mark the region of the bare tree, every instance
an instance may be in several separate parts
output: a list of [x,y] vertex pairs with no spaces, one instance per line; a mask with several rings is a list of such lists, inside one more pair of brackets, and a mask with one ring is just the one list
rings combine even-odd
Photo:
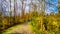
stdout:
[[11,0],[9,0],[10,2],[10,18],[12,14],[11,7]]
[[2,12],[2,8],[1,10],[2,6],[2,0],[0,0],[0,13]]
[[24,15],[24,0],[21,0],[22,4],[22,18]]
[[6,0],[3,0],[3,14],[5,17],[6,13],[5,15],[6,9]]
[[16,16],[16,4],[17,6],[16,0],[14,0],[14,16]]

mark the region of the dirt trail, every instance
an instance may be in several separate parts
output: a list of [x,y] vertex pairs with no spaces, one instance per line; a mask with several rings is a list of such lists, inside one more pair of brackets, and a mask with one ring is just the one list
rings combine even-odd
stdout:
[[18,25],[9,29],[5,32],[3,34],[7,33],[6,34],[12,33],[17,34],[34,34],[34,33],[31,29],[31,28],[29,24],[21,24],[23,25]]

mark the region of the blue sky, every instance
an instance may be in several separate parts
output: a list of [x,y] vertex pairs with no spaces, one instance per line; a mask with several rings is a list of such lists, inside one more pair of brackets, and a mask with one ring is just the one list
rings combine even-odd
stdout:
[[[58,12],[58,0],[46,0],[46,2],[48,2],[48,3],[46,3],[46,8],[47,10],[46,10],[46,13],[51,13],[52,10],[54,11],[54,13],[57,13]],[[20,0],[17,0],[18,6],[19,6],[18,13],[19,13],[19,10],[21,11],[20,9],[21,9],[21,6],[22,5]],[[9,6],[9,1],[7,0],[8,1],[8,3],[5,3],[6,5],[3,6],[6,6],[7,8],[6,8],[6,11],[8,13],[9,10],[9,7],[8,6]],[[26,6],[25,11],[26,11],[25,13],[29,11],[29,6]],[[30,0],[27,0],[25,3],[27,3],[27,5],[31,3],[31,1]],[[11,7],[14,8],[14,1],[12,0]],[[49,3],[51,3],[50,5]],[[8,5],[7,7],[6,5]],[[37,0],[36,0],[37,1]],[[0,2],[1,2],[1,1]],[[35,2],[35,1],[34,1]],[[20,4],[19,4],[20,3]]]
[[47,11],[49,12],[53,10],[55,14],[56,13],[58,12],[58,0],[47,0],[47,2],[51,3],[51,5],[47,3],[46,8],[48,8]]

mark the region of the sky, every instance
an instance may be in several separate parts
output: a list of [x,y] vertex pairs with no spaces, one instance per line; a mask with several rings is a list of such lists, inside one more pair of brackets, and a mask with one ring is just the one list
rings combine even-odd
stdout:
[[[57,13],[58,11],[58,0],[46,0],[46,7],[45,12],[49,14],[50,13],[52,12],[50,11],[54,11],[54,13]],[[4,4],[2,5],[6,7],[6,14],[9,14],[7,13],[11,10],[9,10],[10,6],[9,8],[10,5],[9,0],[6,0],[9,2],[5,3],[7,2],[3,2]],[[16,12],[21,14],[21,5],[22,5],[20,0],[17,0],[18,5],[16,6],[18,6],[17,11],[19,12]],[[25,10],[25,13],[29,11],[29,6],[27,5],[31,3],[31,1],[29,0],[28,0],[23,3],[27,3]],[[13,11],[14,8],[14,1],[12,0],[11,5]],[[38,4],[38,1],[37,0],[32,2],[35,2],[33,3],[37,2]],[[1,0],[0,0],[0,4],[1,4]],[[19,3],[20,3],[20,4],[19,5]],[[43,3],[42,2],[42,4],[43,4]],[[19,9],[18,10],[18,8],[19,8]]]
[[47,13],[51,13],[49,12],[54,11],[54,13],[57,13],[58,11],[58,0],[45,0],[50,3],[51,3],[51,5],[47,3],[46,7],[47,11]]

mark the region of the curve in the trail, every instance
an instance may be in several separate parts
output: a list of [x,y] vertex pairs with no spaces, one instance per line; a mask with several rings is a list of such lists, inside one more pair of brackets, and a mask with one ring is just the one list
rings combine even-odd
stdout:
[[30,25],[28,24],[24,24],[20,25],[17,25],[8,29],[4,32],[1,34],[34,34],[34,33],[31,29]]

